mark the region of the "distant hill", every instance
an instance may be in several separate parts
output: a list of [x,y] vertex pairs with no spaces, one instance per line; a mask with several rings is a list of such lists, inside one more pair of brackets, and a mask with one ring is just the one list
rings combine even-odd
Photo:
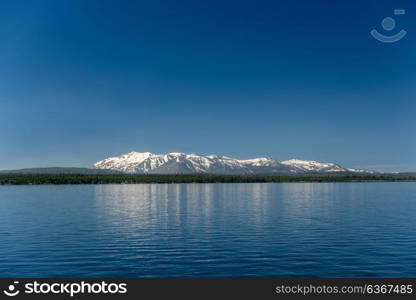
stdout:
[[388,175],[395,177],[400,177],[398,178],[405,177],[412,177],[416,178],[416,172],[397,172],[393,173],[385,173]]
[[0,171],[0,174],[24,174],[28,175],[35,174],[55,175],[62,174],[72,174],[89,175],[122,174],[122,172],[115,170],[94,169],[84,168],[60,167],[50,167],[48,168],[29,168],[14,170],[4,170]]

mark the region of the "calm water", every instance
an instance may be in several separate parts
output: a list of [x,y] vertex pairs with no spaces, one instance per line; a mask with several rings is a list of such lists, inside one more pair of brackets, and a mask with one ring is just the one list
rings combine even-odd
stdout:
[[152,277],[263,276],[378,277],[416,277],[416,183],[269,183],[265,184],[225,184],[111,185],[37,186],[0,186],[0,277]]

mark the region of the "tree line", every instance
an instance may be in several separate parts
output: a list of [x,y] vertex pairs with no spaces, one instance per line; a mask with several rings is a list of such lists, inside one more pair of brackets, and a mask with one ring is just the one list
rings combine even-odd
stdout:
[[256,183],[279,182],[351,182],[374,181],[416,181],[416,176],[371,175],[306,175],[302,176],[278,175],[205,175],[201,174],[189,175],[139,175],[117,174],[23,174],[0,174],[0,185],[56,184],[125,184],[148,183]]

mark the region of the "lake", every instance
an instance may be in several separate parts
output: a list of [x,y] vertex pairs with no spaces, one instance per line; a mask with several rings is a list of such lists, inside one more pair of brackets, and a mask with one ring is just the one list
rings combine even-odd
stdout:
[[0,277],[303,277],[416,277],[416,182],[362,182],[358,183],[281,183],[229,184],[175,184],[0,186]]

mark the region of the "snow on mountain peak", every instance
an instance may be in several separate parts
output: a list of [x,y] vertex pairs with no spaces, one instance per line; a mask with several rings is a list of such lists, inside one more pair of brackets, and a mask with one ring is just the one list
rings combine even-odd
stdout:
[[317,172],[321,171],[330,172],[345,172],[349,171],[349,170],[338,165],[333,163],[323,163],[315,161],[310,160],[290,159],[291,160],[283,161],[282,164],[283,164],[297,168],[303,169],[304,171]]
[[[168,155],[177,156],[184,156],[185,154],[184,153],[176,152],[170,152],[172,153],[168,153]],[[190,155],[192,155],[191,153]]]
[[129,160],[134,160],[138,161],[146,159],[154,154],[150,153],[151,152],[145,152],[139,153],[141,152],[131,152],[124,155],[122,155],[126,158],[131,159]]
[[269,166],[277,164],[281,164],[280,163],[276,161],[269,158],[262,157],[260,158],[249,159],[243,160],[238,160],[243,164],[257,166]]
[[276,174],[283,173],[331,172],[358,172],[362,173],[367,171],[352,169],[348,169],[332,163],[323,163],[312,161],[293,159],[281,162],[265,157],[241,160],[223,156],[211,155],[207,156],[195,154],[189,154],[174,152],[166,154],[153,154],[149,152],[132,152],[115,157],[108,158],[95,163],[93,167],[99,169],[112,169],[128,173],[147,174],[147,173],[160,174],[191,174],[196,173],[219,174],[263,174],[272,173]]

